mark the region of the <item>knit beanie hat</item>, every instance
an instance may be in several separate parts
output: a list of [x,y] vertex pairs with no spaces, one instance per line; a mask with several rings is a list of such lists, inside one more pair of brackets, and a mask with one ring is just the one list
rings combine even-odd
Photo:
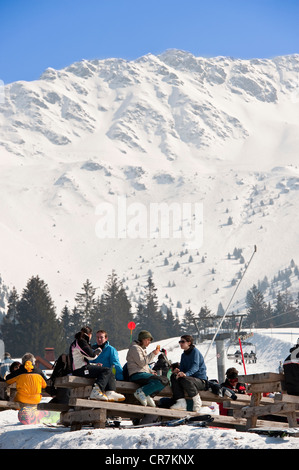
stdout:
[[233,368],[229,368],[226,372],[227,378],[230,379],[237,379],[238,377],[238,373],[237,369]]
[[145,330],[144,330],[140,331],[140,332],[138,336],[138,341],[142,341],[144,339],[151,338],[149,339],[153,340],[153,338],[151,334],[149,334],[151,333]]

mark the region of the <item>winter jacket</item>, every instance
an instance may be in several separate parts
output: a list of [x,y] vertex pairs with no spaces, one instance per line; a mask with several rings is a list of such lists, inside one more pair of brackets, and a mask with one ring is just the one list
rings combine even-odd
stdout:
[[299,344],[298,344],[290,349],[290,354],[285,360],[283,364],[284,373],[285,379],[285,383],[286,389],[288,394],[299,395]]
[[94,359],[98,356],[99,352],[92,349],[91,345],[87,340],[83,339],[75,339],[72,343],[70,347],[70,352],[71,364],[72,370],[76,370],[81,368],[89,364],[90,360]]
[[148,364],[151,363],[155,357],[154,351],[148,354],[145,348],[142,348],[139,342],[135,341],[131,346],[128,351],[126,359],[127,360],[127,364],[129,376],[140,372],[153,373]]
[[234,391],[235,393],[244,394],[246,393],[246,387],[244,383],[237,382],[234,387],[232,385],[228,379],[227,379],[219,386],[228,388]]
[[0,370],[0,374],[1,378],[5,379],[7,374],[10,372],[10,367],[13,362],[11,359],[7,358],[5,358],[1,364]]
[[[102,351],[97,357],[97,358],[92,360],[91,363],[100,363],[105,367],[112,367],[114,364],[116,372],[115,376],[116,380],[124,380],[123,377],[123,370],[121,365],[120,362],[117,350],[112,346],[109,343],[109,341],[107,341],[102,345],[100,346],[102,350]],[[91,348],[95,349],[99,347],[97,344],[93,344]]]
[[[220,387],[224,387],[228,388],[232,390],[236,393],[245,394],[246,392],[246,387],[244,383],[237,382],[235,386],[233,387],[229,380],[226,378],[225,382],[221,383]],[[221,415],[228,416],[232,416],[233,414],[232,410],[227,410],[229,409],[225,408],[222,402],[220,402],[219,404],[218,402],[219,410],[219,414]]]
[[161,371],[161,373],[163,376],[167,376],[170,369],[171,365],[167,359],[166,360],[164,354],[160,354],[157,361],[153,367],[153,370],[159,372],[157,371]]
[[181,356],[180,367],[180,371],[184,372],[188,376],[199,378],[205,380],[207,380],[206,370],[206,366],[204,362],[204,358],[200,352],[195,346],[191,346],[188,350],[183,352]]
[[47,384],[45,380],[42,375],[41,371],[35,368],[29,373],[22,364],[19,369],[8,375],[6,382],[10,385],[16,382],[16,388],[17,392],[15,396],[14,401],[28,404],[36,404],[40,403],[42,389],[46,388]]

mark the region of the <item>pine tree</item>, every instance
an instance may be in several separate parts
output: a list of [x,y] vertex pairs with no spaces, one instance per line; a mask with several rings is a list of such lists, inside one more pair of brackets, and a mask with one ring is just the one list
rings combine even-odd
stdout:
[[167,308],[165,314],[165,325],[166,333],[167,337],[172,337],[179,336],[181,333],[181,328],[178,315],[175,317],[173,313],[171,308]]
[[182,326],[184,333],[193,335],[197,333],[198,333],[198,331],[196,321],[196,317],[195,315],[190,308],[186,309],[185,311]]
[[67,336],[70,340],[72,342],[76,333],[81,330],[81,328],[86,324],[82,323],[82,318],[81,311],[75,306],[72,310],[70,314],[70,321],[69,323]]
[[223,316],[225,313],[225,311],[221,302],[218,304],[217,315],[219,316]]
[[108,279],[105,286],[103,295],[102,295],[99,308],[101,319],[101,324],[97,326],[107,331],[109,338],[109,342],[118,349],[123,349],[128,347],[129,343],[129,331],[127,327],[128,323],[132,320],[131,305],[126,294],[124,287],[113,270],[112,274],[108,276]]
[[252,285],[254,286],[247,292],[246,299],[247,312],[248,314],[246,321],[248,325],[256,328],[261,327],[265,327],[265,321],[267,317],[268,308],[263,295],[258,289],[256,285]]
[[197,328],[200,329],[204,329],[204,328],[209,326],[213,326],[213,319],[211,311],[207,305],[206,304],[202,307],[201,307],[200,311],[196,320]]
[[272,322],[275,327],[277,327],[281,325],[285,325],[290,324],[294,325],[297,320],[298,322],[298,314],[296,306],[293,302],[292,298],[288,292],[289,291],[285,291],[282,295],[280,292],[277,294],[276,303],[273,314],[273,318]]
[[153,280],[150,275],[148,278],[145,296],[143,300],[139,303],[137,312],[136,317],[136,322],[138,330],[144,329],[150,331],[155,341],[166,338],[167,334],[165,324],[165,319],[161,310],[159,306],[158,300],[156,292],[157,290],[154,284]]
[[21,337],[21,333],[19,325],[18,314],[17,305],[18,307],[19,297],[14,286],[13,289],[8,299],[8,305],[7,314],[3,317],[3,321],[1,326],[1,330],[3,337],[4,342],[6,351],[10,353],[12,356],[16,356],[18,351],[15,337]]
[[96,306],[96,302],[95,293],[96,289],[93,287],[91,282],[87,279],[82,288],[82,292],[76,294],[75,300],[77,309],[80,311],[81,317],[82,326],[85,325],[90,325],[92,318],[94,314],[94,310]]
[[72,325],[72,313],[67,305],[65,305],[65,306],[62,310],[60,320],[61,327],[64,333],[63,335],[64,337],[64,348],[67,353],[68,349],[68,348],[72,341],[75,333],[74,329]]
[[57,319],[53,302],[50,296],[48,286],[37,276],[29,279],[20,299],[17,305],[18,319],[19,323],[18,334],[15,340],[17,344],[18,354],[20,356],[27,352],[31,352],[35,355],[44,355],[44,351],[46,347],[54,347],[56,355],[60,354],[63,350],[63,332],[58,319]]

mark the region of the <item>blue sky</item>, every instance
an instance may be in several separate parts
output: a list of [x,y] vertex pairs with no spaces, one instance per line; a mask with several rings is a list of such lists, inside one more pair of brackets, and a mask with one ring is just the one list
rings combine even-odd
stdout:
[[49,0],[0,0],[0,79],[5,83],[20,80],[36,80],[47,67],[59,69],[81,59],[119,57],[129,60],[133,60],[148,53],[159,54],[168,49],[174,48],[188,51],[197,56],[209,57],[221,55],[242,58],[269,58],[279,55],[299,53],[299,0]]

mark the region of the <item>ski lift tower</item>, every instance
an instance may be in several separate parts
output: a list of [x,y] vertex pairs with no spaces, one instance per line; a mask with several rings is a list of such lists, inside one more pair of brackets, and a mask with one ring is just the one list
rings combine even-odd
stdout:
[[[235,335],[238,336],[241,334],[241,328],[243,317],[248,315],[245,313],[239,313],[237,314],[228,314],[226,317],[227,320],[231,319],[234,320],[238,317],[237,326],[237,332],[235,332],[235,328],[231,327],[227,329],[221,329],[217,334],[215,338],[216,349],[217,365],[218,379],[219,383],[225,382],[225,374],[226,370],[225,361],[226,357],[225,348],[225,341],[228,339],[232,339]],[[205,320],[210,323],[212,319],[214,324],[213,328],[215,329],[223,317],[218,315],[213,316],[205,318],[200,320]],[[204,332],[204,333],[200,335],[201,339],[212,340],[216,332]]]

